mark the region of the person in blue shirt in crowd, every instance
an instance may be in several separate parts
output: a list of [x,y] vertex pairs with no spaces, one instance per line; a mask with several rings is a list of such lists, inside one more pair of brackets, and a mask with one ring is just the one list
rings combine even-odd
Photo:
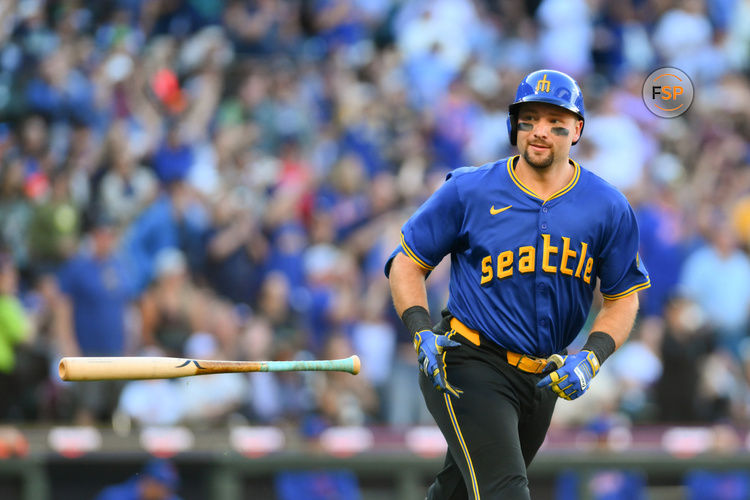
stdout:
[[94,500],[181,500],[179,496],[175,493],[179,486],[180,479],[177,469],[171,462],[161,459],[152,459],[144,466],[143,470],[124,482],[107,487],[96,496]]
[[62,266],[57,275],[61,290],[69,300],[72,312],[72,317],[78,354],[88,356],[108,356],[123,355],[126,344],[125,321],[126,307],[134,297],[132,282],[128,270],[116,252],[117,244],[117,230],[112,219],[105,217],[99,217],[94,222],[90,232],[90,246],[86,246],[76,255]]
[[[65,339],[62,343],[65,355],[100,356],[119,356],[125,354],[127,344],[125,319],[128,306],[135,296],[135,291],[129,270],[117,253],[117,231],[111,219],[100,215],[94,222],[89,234],[91,246],[85,245],[80,252],[61,267],[57,274],[60,288],[65,297],[66,309],[70,311],[71,328],[64,328],[60,331],[74,332],[70,339]],[[75,418],[80,422],[89,422],[93,418],[105,418],[115,406],[121,385],[116,381],[102,381],[84,385],[78,384],[73,386],[74,396],[82,404]]]

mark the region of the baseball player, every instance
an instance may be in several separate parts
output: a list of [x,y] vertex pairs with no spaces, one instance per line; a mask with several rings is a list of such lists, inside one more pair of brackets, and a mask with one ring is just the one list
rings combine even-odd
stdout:
[[[508,128],[511,144],[517,145],[520,154],[478,167],[461,167],[449,173],[444,184],[403,224],[401,242],[385,264],[395,307],[414,339],[420,370],[420,386],[425,402],[449,445],[444,467],[428,490],[427,499],[530,499],[526,469],[544,440],[557,397],[572,400],[585,393],[604,361],[627,339],[638,310],[637,291],[651,286],[648,274],[638,255],[639,239],[635,215],[625,197],[613,187],[569,158],[570,148],[580,139],[584,126],[583,96],[577,83],[568,74],[542,69],[526,76],[518,87],[515,101],[509,107]],[[447,253],[451,256],[449,299],[441,322],[433,328],[427,308],[425,279]],[[566,355],[566,348],[581,330],[589,312],[598,280],[603,303],[581,352]]]

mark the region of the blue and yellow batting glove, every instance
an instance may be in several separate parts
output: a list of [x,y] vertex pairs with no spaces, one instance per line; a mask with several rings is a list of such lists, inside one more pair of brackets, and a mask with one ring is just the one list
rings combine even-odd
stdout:
[[460,389],[451,385],[447,380],[445,366],[445,351],[454,349],[462,344],[449,339],[446,335],[437,335],[429,330],[422,330],[414,334],[414,346],[418,356],[419,368],[432,383],[435,388],[442,392],[446,391],[458,398],[463,391]]
[[544,387],[548,386],[561,398],[568,400],[573,400],[581,396],[588,388],[593,378],[598,372],[600,368],[600,363],[593,351],[583,350],[576,354],[563,357],[556,355],[562,362],[561,366],[553,362],[548,363],[548,368],[545,372],[554,370],[538,382],[537,387]]

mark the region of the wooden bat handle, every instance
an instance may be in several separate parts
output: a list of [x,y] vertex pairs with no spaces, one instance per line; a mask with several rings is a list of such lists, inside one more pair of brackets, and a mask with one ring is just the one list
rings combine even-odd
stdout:
[[341,371],[355,374],[359,373],[361,363],[357,355],[348,358],[335,360],[289,361],[248,361],[202,360],[167,357],[68,357],[62,358],[59,364],[59,376],[64,381],[161,379],[220,373],[290,371]]

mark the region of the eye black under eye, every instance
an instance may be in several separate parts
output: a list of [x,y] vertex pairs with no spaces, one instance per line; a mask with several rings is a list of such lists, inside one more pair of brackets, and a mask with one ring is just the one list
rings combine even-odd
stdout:
[[533,125],[531,123],[525,122],[519,122],[518,125],[518,130],[523,131],[529,131],[533,129]]

